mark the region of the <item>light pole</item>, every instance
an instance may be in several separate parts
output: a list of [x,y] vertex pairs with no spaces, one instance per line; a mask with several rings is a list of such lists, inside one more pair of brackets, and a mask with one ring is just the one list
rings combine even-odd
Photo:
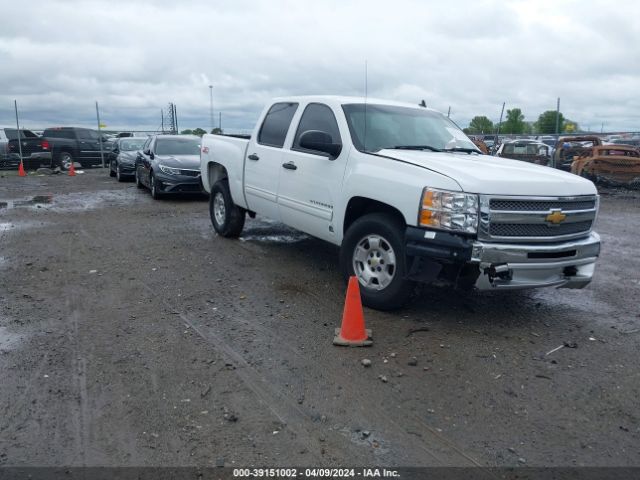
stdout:
[[213,130],[214,128],[214,120],[213,101],[213,92],[212,94],[213,85],[209,85],[210,93],[210,134]]

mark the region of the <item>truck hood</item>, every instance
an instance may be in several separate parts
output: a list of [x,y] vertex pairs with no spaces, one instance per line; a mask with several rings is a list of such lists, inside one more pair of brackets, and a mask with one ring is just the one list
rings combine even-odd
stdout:
[[155,159],[159,163],[166,166],[175,168],[199,170],[200,166],[200,155],[156,155]]
[[455,180],[465,192],[484,194],[526,196],[524,195],[547,196],[564,196],[597,194],[597,190],[592,182],[570,173],[521,161],[483,155],[419,151],[405,151],[387,149],[381,150],[378,154],[440,173]]

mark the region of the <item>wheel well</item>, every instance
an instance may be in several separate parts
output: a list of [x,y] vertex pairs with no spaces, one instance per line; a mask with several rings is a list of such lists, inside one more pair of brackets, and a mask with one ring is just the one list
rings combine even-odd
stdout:
[[406,224],[404,217],[398,209],[382,202],[363,197],[354,197],[349,200],[346,210],[343,227],[343,232],[346,232],[353,222],[364,215],[372,213],[387,213],[393,215],[404,224]]
[[219,163],[211,162],[208,166],[208,177],[209,189],[218,181],[229,177],[226,168]]

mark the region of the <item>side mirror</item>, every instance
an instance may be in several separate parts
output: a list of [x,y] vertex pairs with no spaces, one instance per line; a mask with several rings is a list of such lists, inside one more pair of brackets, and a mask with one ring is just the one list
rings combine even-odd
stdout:
[[300,148],[321,152],[328,154],[330,159],[334,159],[338,157],[342,149],[342,145],[338,143],[333,143],[333,138],[328,133],[317,130],[307,130],[300,137],[299,142]]

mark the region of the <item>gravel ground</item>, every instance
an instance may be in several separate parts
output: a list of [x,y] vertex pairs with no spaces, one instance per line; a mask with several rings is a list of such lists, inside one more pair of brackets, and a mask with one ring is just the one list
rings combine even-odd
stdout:
[[366,327],[373,329],[374,345],[364,350],[332,346],[333,330],[340,323],[345,289],[337,269],[337,248],[265,219],[248,220],[241,240],[217,238],[210,225],[206,198],[182,197],[155,201],[132,183],[118,183],[99,168],[71,177],[0,174],[0,372],[0,466],[81,466],[342,466],[365,465],[408,466],[640,466],[640,374],[638,368],[640,340],[640,258],[637,254],[637,236],[640,231],[640,194],[603,190],[598,227],[604,246],[594,282],[586,290],[545,290],[503,294],[465,294],[441,288],[425,288],[409,307],[391,314],[365,309]]

